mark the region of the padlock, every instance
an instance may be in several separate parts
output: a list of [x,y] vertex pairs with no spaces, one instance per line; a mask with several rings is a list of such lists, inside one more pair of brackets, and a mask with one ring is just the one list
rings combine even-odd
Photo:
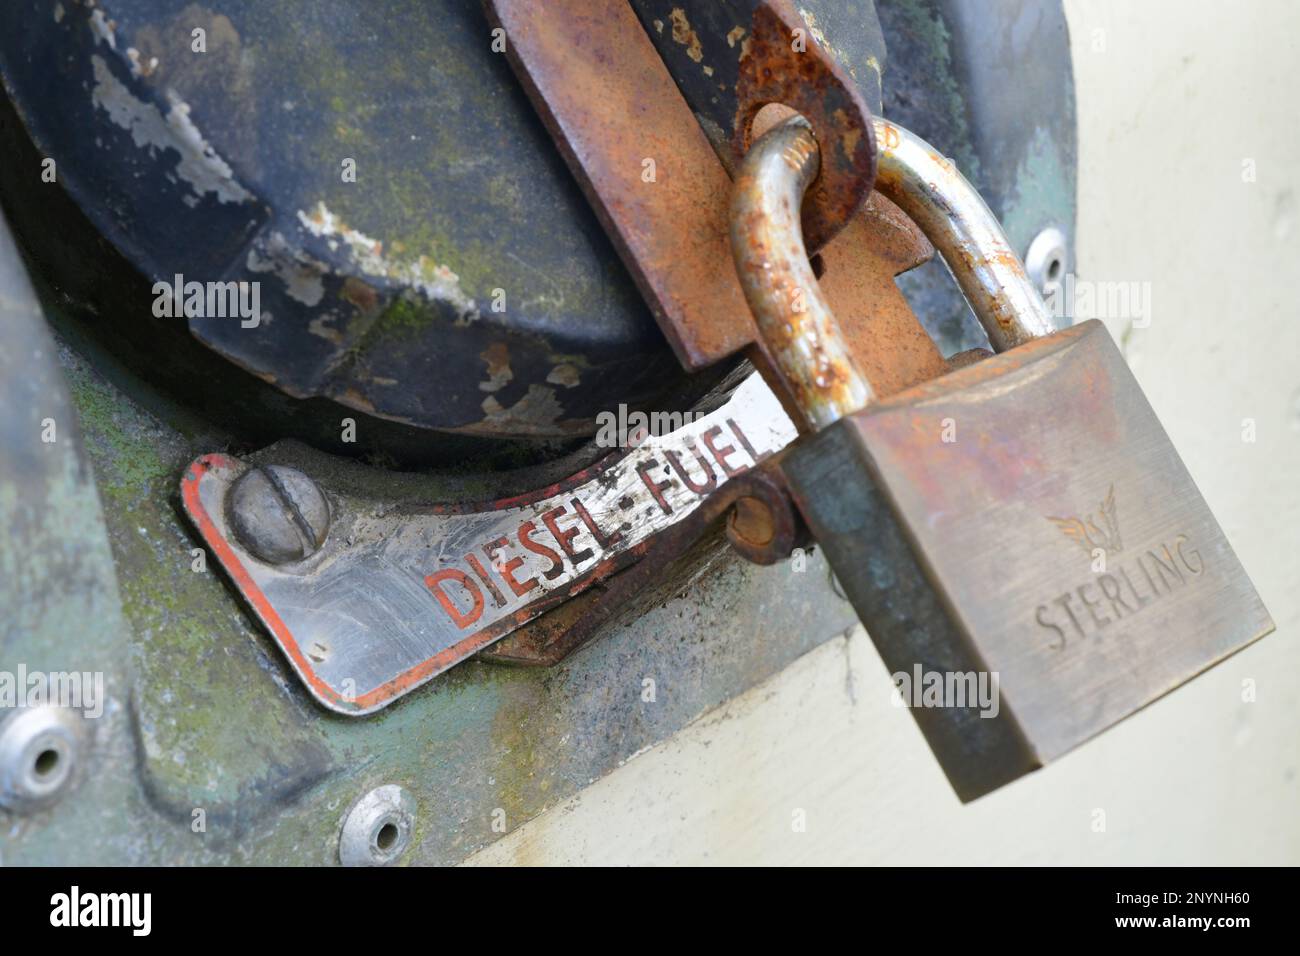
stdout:
[[878,400],[844,348],[803,247],[799,226],[800,201],[817,171],[817,142],[797,118],[771,130],[747,154],[735,181],[731,243],[741,283],[765,342],[779,387],[801,413],[806,433],[780,462],[793,498],[880,654],[961,801],[973,800],[1067,752],[1274,629],[1261,600],[1105,327],[1095,319],[1059,331],[992,213],[950,161],[896,124],[874,120],[880,156],[876,188],[912,218],[943,256],[998,353],[954,368],[941,377]]

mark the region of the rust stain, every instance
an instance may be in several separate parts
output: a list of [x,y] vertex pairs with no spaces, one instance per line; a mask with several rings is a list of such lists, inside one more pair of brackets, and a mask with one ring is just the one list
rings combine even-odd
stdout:
[[696,63],[701,63],[703,56],[702,44],[699,37],[691,26],[683,9],[675,7],[670,13],[670,18],[672,22],[672,37],[675,42],[686,47],[686,55]]
[[497,342],[489,345],[480,355],[487,367],[487,380],[479,383],[480,390],[487,392],[495,392],[507,385],[515,377],[510,365],[510,358],[508,348],[505,342]]
[[[737,160],[746,152],[754,139],[753,120],[764,106],[777,102],[796,110],[808,120],[821,148],[821,169],[805,200],[802,217],[804,239],[810,252],[816,252],[849,222],[865,201],[876,174],[876,146],[869,112],[856,86],[833,59],[816,41],[807,25],[785,0],[770,0],[755,8],[751,30],[741,62],[736,92],[738,104],[732,143]],[[802,30],[806,46],[802,52],[795,48],[794,30]]]
[[[507,53],[529,96],[566,159],[682,364],[690,371],[706,367],[742,350],[755,336],[754,326],[730,261],[727,208],[731,181],[636,15],[627,4],[593,4],[570,0],[493,0],[487,9],[509,38]],[[690,24],[674,17],[673,30],[685,40]],[[646,158],[654,160],[654,176],[649,181],[642,175]]]
[[[699,370],[745,350],[759,365],[788,410],[792,401],[762,343],[733,266],[729,241],[731,180],[638,20],[625,5],[592,5],[573,0],[492,0],[488,12],[511,38],[506,51],[520,80],[599,217],[685,368]],[[941,356],[895,286],[894,276],[929,259],[933,250],[915,225],[890,202],[873,195],[822,253],[821,289],[841,326],[849,350],[878,395],[888,395],[947,370]],[[872,144],[853,123],[855,112],[847,101],[828,98],[828,108],[845,124],[845,155],[857,155]],[[728,42],[753,61],[752,37],[739,25],[728,33]],[[646,184],[639,175],[642,158],[654,154],[658,181]],[[764,111],[763,122],[784,118],[781,110]],[[823,83],[834,83],[834,76],[816,68]]]
[[378,292],[367,283],[353,276],[349,276],[344,281],[340,294],[343,299],[353,305],[361,312],[367,314],[377,311],[380,306],[381,302]]

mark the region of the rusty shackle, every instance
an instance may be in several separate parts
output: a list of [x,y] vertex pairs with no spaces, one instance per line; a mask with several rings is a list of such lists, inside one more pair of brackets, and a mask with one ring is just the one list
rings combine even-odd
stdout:
[[[855,364],[809,262],[799,222],[804,195],[819,171],[819,148],[808,123],[796,116],[767,132],[753,144],[736,172],[731,207],[731,246],[740,283],[769,352],[792,399],[806,419],[803,427],[818,430],[868,404],[874,396],[869,382]],[[872,118],[878,152],[876,188],[916,223],[943,258],[998,353],[1055,331],[1051,317],[995,216],[955,165],[927,143],[896,124]]]

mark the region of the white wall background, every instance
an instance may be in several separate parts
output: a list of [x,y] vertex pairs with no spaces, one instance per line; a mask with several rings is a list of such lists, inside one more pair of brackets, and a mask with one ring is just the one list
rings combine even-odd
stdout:
[[[822,646],[764,684],[710,714],[472,858],[475,863],[1023,863],[1300,864],[1300,408],[1300,87],[1293,72],[1300,55],[1300,5],[1284,0],[1117,2],[1067,0],[1079,107],[1079,273],[1082,278],[1152,282],[1152,324],[1144,330],[1109,325],[1279,626],[1277,632],[1049,767],[964,808],[954,797],[907,711],[890,706],[887,672],[862,631]],[[1255,681],[1257,701],[1242,702],[1244,679]],[[1254,419],[1255,442],[1242,440],[1245,419]],[[1105,832],[1094,831],[1095,810],[1105,812]],[[791,826],[797,810],[807,818],[803,833]]]

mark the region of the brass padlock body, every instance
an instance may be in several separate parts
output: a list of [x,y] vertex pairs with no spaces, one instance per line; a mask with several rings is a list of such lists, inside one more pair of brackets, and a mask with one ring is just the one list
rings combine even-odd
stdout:
[[892,674],[906,674],[909,686],[935,672],[956,688],[962,674],[996,675],[997,716],[973,699],[965,706],[912,706],[913,714],[961,800],[972,800],[1054,759],[1274,629],[1268,613],[1107,330],[1094,319],[899,393],[801,439],[783,463],[796,502]]

